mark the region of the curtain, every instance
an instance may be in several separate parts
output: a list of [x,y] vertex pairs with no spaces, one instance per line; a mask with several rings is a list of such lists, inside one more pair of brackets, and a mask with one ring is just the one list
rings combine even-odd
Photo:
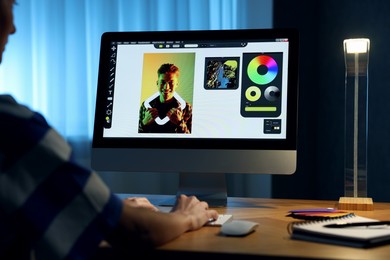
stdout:
[[43,114],[51,124],[64,136],[69,139],[77,139],[90,140],[92,136],[99,56],[100,38],[104,31],[179,30],[259,28],[272,28],[272,0],[53,0],[18,0],[14,9],[17,32],[10,37],[4,56],[3,63],[0,67],[0,93],[8,93],[14,96],[18,101]]
[[[51,125],[57,129],[71,144],[78,162],[88,167],[90,166],[90,151],[93,127],[99,57],[100,37],[104,31],[147,31],[265,28],[272,28],[273,0],[18,0],[14,9],[17,34],[11,35],[0,68],[0,94],[8,93],[14,96],[18,101],[43,114]],[[125,174],[99,173],[114,192],[175,194],[177,177],[157,174],[159,173]],[[234,175],[227,178],[231,196],[270,197],[270,177],[266,175],[262,176],[238,176]]]

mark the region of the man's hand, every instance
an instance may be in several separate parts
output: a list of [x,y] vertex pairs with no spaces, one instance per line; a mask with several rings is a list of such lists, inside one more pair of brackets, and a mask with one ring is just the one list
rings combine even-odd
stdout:
[[179,108],[173,108],[168,111],[167,115],[172,123],[178,126],[183,119],[183,113],[181,109]]
[[143,197],[130,197],[123,200],[126,204],[133,207],[144,208],[151,209],[149,210],[155,211],[159,211],[159,209],[152,204],[147,198]]
[[171,211],[171,213],[177,214],[181,214],[186,217],[190,218],[190,230],[195,230],[199,229],[205,225],[210,219],[218,219],[218,212],[213,209],[209,209],[208,203],[204,201],[199,201],[198,197],[192,196],[187,196],[182,194],[177,198],[176,202]]
[[152,123],[158,116],[158,110],[155,108],[149,108],[145,111],[145,115],[142,121],[143,126],[144,125],[148,125]]

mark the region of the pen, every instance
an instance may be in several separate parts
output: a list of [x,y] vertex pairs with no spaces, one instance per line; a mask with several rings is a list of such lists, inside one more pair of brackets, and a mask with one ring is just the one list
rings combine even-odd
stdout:
[[340,228],[357,227],[374,227],[378,228],[378,226],[383,226],[387,227],[390,226],[390,221],[376,221],[374,222],[364,222],[346,223],[340,223],[330,224],[324,225],[324,227],[331,228]]

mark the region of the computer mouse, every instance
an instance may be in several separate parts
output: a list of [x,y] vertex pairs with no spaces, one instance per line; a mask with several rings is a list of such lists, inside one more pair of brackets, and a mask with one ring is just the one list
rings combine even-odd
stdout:
[[220,232],[225,235],[230,236],[244,236],[251,233],[255,231],[255,230],[258,225],[258,223],[252,221],[240,220],[232,220],[232,221],[224,223],[221,227],[221,228]]

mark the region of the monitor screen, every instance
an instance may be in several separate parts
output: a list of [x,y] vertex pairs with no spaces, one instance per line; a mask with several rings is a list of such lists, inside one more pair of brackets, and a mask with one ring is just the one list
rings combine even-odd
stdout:
[[107,32],[102,35],[92,151],[92,168],[102,171],[153,172],[180,172],[180,192],[202,196],[207,200],[215,195],[202,194],[216,188],[216,193],[226,197],[224,173],[259,174],[292,174],[296,171],[298,76],[298,31],[291,29],[248,29],[244,30],[171,31],[139,32]]

